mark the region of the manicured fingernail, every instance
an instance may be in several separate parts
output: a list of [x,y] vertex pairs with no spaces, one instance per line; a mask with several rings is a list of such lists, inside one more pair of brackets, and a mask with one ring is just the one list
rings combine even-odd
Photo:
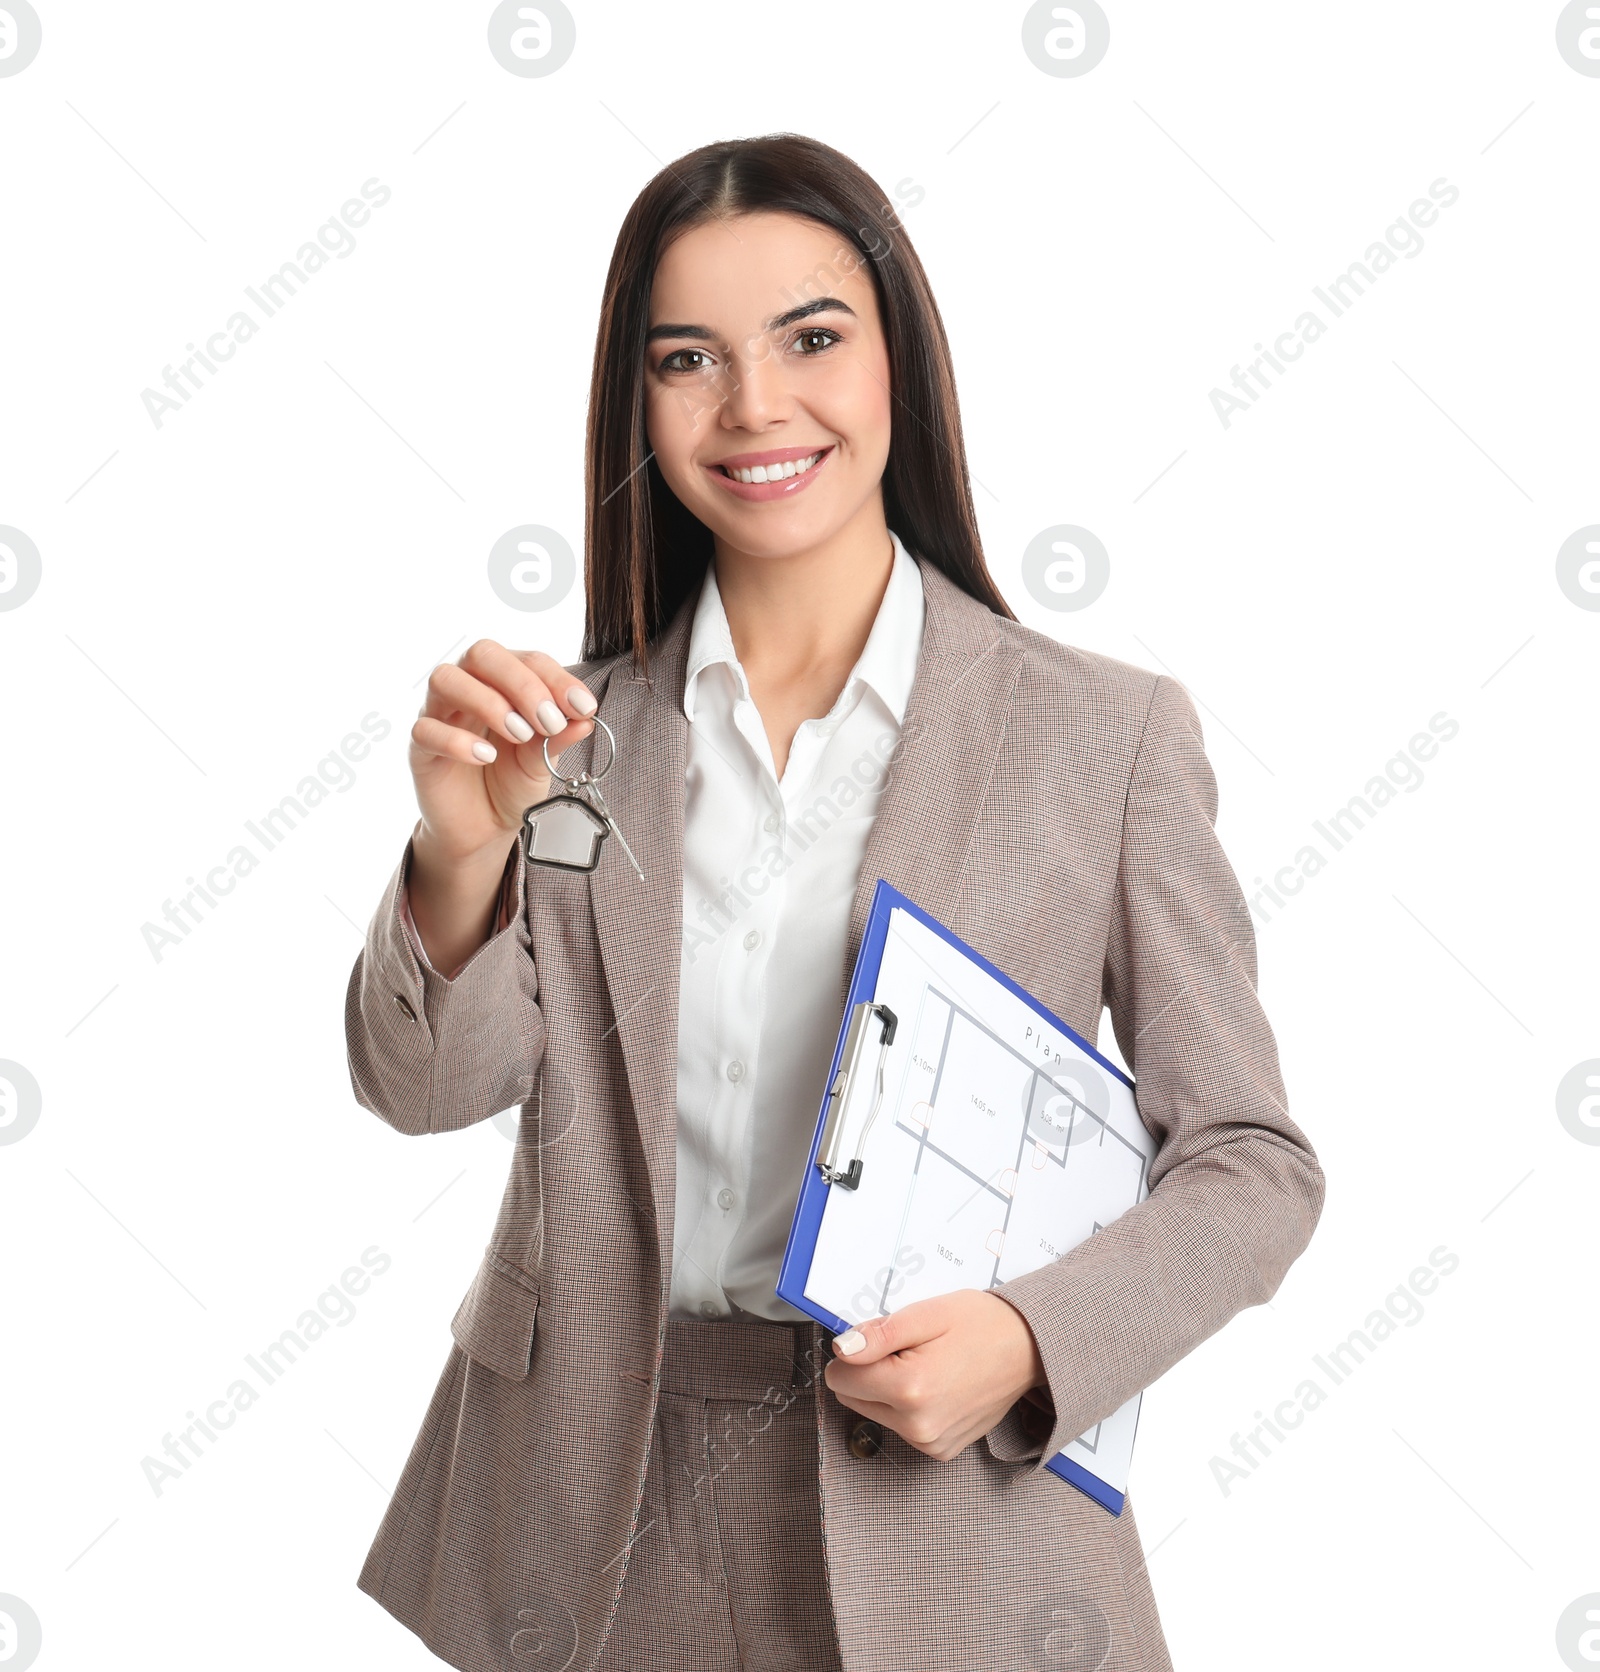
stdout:
[[545,699],[538,704],[535,714],[540,725],[548,734],[553,736],[563,730],[567,723],[566,718],[552,701]]
[[504,719],[505,728],[519,743],[528,741],[535,735],[533,726],[516,711],[509,711]]
[[865,1344],[865,1337],[859,1329],[853,1328],[835,1338],[835,1344],[840,1351],[848,1355],[858,1352]]
[[478,740],[472,746],[473,754],[481,761],[486,763],[494,761],[497,755],[497,751],[494,746],[486,740]]
[[582,714],[587,715],[593,714],[597,707],[597,700],[588,688],[580,684],[570,688],[566,696],[569,703]]

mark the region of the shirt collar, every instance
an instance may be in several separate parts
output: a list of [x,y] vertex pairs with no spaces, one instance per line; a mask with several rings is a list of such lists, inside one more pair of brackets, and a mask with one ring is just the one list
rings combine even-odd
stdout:
[[[926,604],[918,565],[894,530],[889,530],[895,551],[890,577],[867,640],[835,707],[851,701],[853,683],[859,681],[872,688],[899,725],[903,719],[919,656]],[[683,706],[686,717],[693,722],[699,672],[719,662],[726,663],[742,697],[750,698],[747,678],[737,658],[715,574],[714,561],[707,566],[692,621],[687,654]]]

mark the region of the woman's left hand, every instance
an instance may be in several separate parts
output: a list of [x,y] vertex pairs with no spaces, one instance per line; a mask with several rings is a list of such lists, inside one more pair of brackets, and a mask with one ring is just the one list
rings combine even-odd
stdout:
[[[833,1339],[834,1360],[824,1370],[824,1381],[845,1406],[890,1428],[918,1450],[947,1461],[994,1426],[1018,1398],[1033,1388],[1046,1386],[1046,1374],[1030,1327],[1019,1311],[994,1292],[960,1290],[908,1304],[888,1317],[869,1319]],[[846,1353],[840,1346],[858,1332],[864,1341],[856,1352]]]

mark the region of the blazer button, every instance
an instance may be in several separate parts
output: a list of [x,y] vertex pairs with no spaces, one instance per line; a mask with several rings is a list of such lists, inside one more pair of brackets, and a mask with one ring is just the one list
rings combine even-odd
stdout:
[[859,1458],[869,1458],[883,1449],[884,1430],[880,1424],[873,1420],[863,1418],[855,1423],[850,1434],[848,1443],[851,1453]]
[[413,1007],[406,997],[400,993],[395,993],[394,1001],[403,1014],[410,1020],[416,1021],[416,1013]]

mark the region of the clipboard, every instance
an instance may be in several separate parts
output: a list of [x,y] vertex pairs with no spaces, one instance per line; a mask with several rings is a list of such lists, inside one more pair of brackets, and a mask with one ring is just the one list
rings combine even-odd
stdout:
[[[911,1300],[964,1288],[987,1288],[1052,1261],[1146,1197],[1156,1142],[1138,1116],[1133,1079],[992,963],[880,876],[857,955],[776,1288],[777,1295],[836,1333],[862,1318],[890,1313]],[[1120,1516],[1142,1393],[1048,1460],[1046,1469]]]

